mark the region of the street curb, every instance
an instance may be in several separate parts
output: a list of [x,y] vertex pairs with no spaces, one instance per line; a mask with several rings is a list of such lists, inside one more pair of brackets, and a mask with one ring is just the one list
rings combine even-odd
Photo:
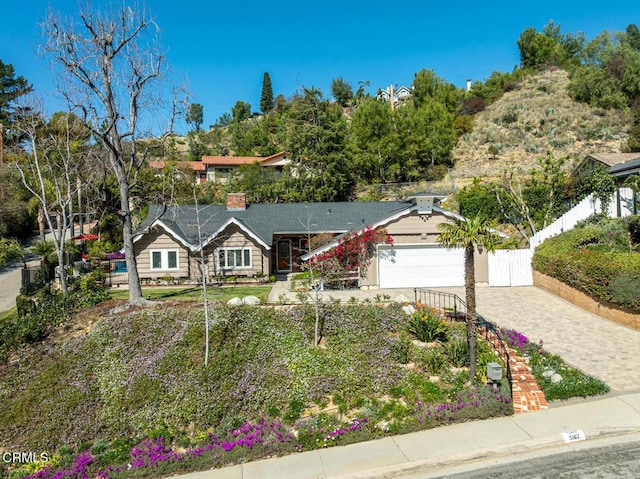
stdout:
[[[608,445],[604,443],[630,442],[636,440],[640,441],[640,428],[631,428],[627,430],[618,429],[595,431],[587,434],[587,440],[569,444],[565,443],[560,433],[556,435],[522,441],[517,443],[501,446],[484,448],[457,454],[374,468],[367,470],[345,474],[329,476],[323,476],[318,479],[370,479],[411,478],[418,473],[420,478],[437,477],[454,473],[451,469],[456,468],[462,472],[471,466],[485,461],[498,462],[518,462],[540,454],[544,451],[555,450],[546,455],[552,455],[577,450],[586,449]],[[488,464],[488,468],[496,464]]]

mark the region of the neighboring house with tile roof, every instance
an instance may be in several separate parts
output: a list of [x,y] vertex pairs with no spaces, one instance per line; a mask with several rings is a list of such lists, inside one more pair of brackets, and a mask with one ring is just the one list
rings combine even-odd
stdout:
[[226,183],[229,179],[232,173],[242,165],[250,165],[256,163],[263,167],[269,167],[281,172],[283,167],[291,163],[284,151],[279,153],[266,157],[248,157],[226,156],[203,156],[202,161],[206,169],[206,181],[216,181],[222,183]]
[[[140,278],[158,279],[166,274],[197,282],[203,277],[199,259],[202,250],[206,259],[206,276],[264,276],[301,271],[302,262],[315,253],[308,250],[309,238],[322,233],[329,233],[337,237],[351,231],[360,231],[368,226],[386,229],[393,239],[393,246],[381,244],[361,283],[363,287],[464,286],[464,255],[462,249],[445,249],[438,244],[439,231],[437,225],[460,217],[455,213],[442,209],[439,205],[444,196],[426,193],[408,198],[404,201],[255,204],[247,204],[245,194],[229,194],[226,205],[199,205],[175,206],[153,206],[133,239]],[[488,276],[486,254],[478,254],[476,261],[476,280],[485,283]],[[198,221],[201,235],[198,239]]]
[[[291,163],[285,152],[280,152],[267,157],[213,156],[203,156],[201,161],[182,161],[177,163],[180,168],[192,171],[194,176],[194,182],[203,184],[208,181],[226,183],[229,179],[233,172],[243,165],[250,165],[256,163],[261,166],[275,169],[277,171],[282,171],[283,167]],[[149,161],[149,166],[160,171],[166,167],[166,162],[162,160]]]

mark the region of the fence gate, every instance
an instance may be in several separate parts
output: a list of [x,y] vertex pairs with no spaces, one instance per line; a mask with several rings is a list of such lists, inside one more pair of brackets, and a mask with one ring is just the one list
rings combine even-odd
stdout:
[[488,266],[489,286],[529,286],[533,285],[533,280],[531,264],[532,255],[531,250],[527,249],[511,250],[499,250],[488,254]]

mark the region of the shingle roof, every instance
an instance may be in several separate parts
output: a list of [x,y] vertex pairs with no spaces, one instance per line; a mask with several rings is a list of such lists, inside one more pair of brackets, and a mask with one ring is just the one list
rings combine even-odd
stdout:
[[636,173],[640,172],[640,153],[637,153],[634,159],[620,163],[610,168],[609,171],[612,174],[618,176],[627,176]]
[[314,234],[324,232],[342,233],[352,230],[356,230],[408,212],[415,206],[411,201],[390,201],[388,202],[346,202],[271,204],[249,204],[245,210],[237,211],[229,211],[225,205],[199,205],[197,216],[195,205],[173,206],[151,206],[147,217],[138,229],[138,234],[142,233],[156,221],[159,221],[174,233],[179,239],[195,248],[198,244],[197,226],[199,217],[202,238],[208,238],[230,220],[261,239],[267,245],[272,245],[273,234]]
[[612,166],[632,160],[640,158],[640,153],[595,153],[589,155],[588,158],[591,158],[604,164],[611,167]]

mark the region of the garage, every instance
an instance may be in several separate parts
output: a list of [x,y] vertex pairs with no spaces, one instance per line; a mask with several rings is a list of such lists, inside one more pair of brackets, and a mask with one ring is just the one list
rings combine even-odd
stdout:
[[449,249],[436,245],[432,246],[396,245],[392,247],[379,246],[378,254],[379,288],[437,287],[454,286],[464,286],[464,252],[462,248]]

